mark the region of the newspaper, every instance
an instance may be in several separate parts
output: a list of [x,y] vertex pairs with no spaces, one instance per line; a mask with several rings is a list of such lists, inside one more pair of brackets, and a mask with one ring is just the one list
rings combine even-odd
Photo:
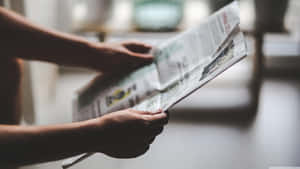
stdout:
[[[153,48],[152,53],[155,57],[154,63],[150,64],[138,69],[126,76],[120,77],[103,77],[97,78],[84,88],[78,92],[77,96],[74,100],[74,106],[73,117],[74,121],[80,121],[98,117],[108,113],[123,109],[130,108],[138,110],[151,111],[155,111],[161,109],[165,111],[211,80],[247,55],[246,43],[244,37],[239,28],[240,21],[239,14],[239,7],[237,2],[233,2],[211,16],[204,22],[199,25],[184,32],[168,40]],[[65,169],[92,154],[83,154],[67,160],[62,164]]]

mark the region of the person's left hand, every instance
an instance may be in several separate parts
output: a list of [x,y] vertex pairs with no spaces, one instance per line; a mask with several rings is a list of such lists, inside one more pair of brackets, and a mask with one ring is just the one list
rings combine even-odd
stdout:
[[138,42],[125,42],[121,43],[104,43],[94,47],[96,50],[93,57],[90,61],[89,65],[91,69],[99,70],[104,72],[108,72],[112,73],[117,72],[125,72],[133,70],[143,65],[151,63],[153,60],[153,56],[149,53],[152,47],[146,44]]

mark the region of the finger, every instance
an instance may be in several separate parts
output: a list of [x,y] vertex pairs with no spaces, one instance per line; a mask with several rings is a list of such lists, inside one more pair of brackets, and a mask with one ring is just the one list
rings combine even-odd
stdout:
[[145,54],[141,53],[136,53],[131,51],[127,51],[127,55],[129,56],[130,60],[127,61],[131,61],[133,63],[143,64],[144,63],[152,63],[154,59],[154,56],[148,53]]
[[165,111],[168,116],[169,116],[169,110],[167,110]]
[[148,61],[153,61],[154,57],[152,54],[146,53],[137,53],[129,51],[129,54],[136,57],[137,58],[142,60],[140,61],[145,61],[150,60]]
[[154,112],[147,111],[143,111],[132,109],[126,109],[134,113],[140,114],[143,115],[151,115],[158,114],[162,113],[162,110],[158,110]]
[[152,115],[159,114],[163,113],[163,110],[161,109],[156,110],[158,111],[142,111],[131,109],[130,110],[143,115]]
[[157,128],[162,126],[168,123],[169,118],[167,114],[161,110],[159,110],[155,112],[144,111],[140,111],[132,109],[129,109],[129,111],[143,115],[144,121],[145,119],[146,124],[148,124],[147,127],[153,128]]
[[169,110],[165,111],[166,115],[167,113],[167,118],[169,122],[170,117],[170,113]]
[[132,111],[139,114],[143,115],[144,119],[149,123],[153,125],[159,125],[159,124],[163,125],[168,123],[169,117],[168,113],[167,113],[160,109],[154,112],[146,111],[140,111],[131,109],[131,111]]
[[168,123],[168,117],[166,113],[164,112],[162,112],[160,113],[148,115],[145,115],[149,122],[149,126],[152,128],[156,128],[164,125]]
[[149,53],[152,48],[151,46],[143,43],[137,42],[125,42],[124,44],[123,42],[123,46],[129,50],[130,51],[137,53]]
[[150,64],[153,62],[153,56],[149,54],[134,53],[129,51],[127,52],[128,56],[130,56],[130,59],[126,60],[130,63],[127,64],[133,68],[131,69],[135,69],[137,68],[145,65]]

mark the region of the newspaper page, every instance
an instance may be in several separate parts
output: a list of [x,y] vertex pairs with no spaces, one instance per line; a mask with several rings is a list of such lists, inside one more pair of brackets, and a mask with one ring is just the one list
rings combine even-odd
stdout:
[[[237,2],[233,2],[211,16],[204,22],[197,26],[178,35],[155,47],[151,52],[155,57],[155,61],[151,64],[138,69],[124,77],[103,77],[97,78],[83,89],[78,92],[77,96],[74,100],[73,121],[80,121],[98,117],[111,112],[123,109],[130,108],[138,110],[153,111],[160,109],[166,111],[181,100],[211,80],[247,55],[247,52],[245,40],[239,28],[240,21],[239,12],[239,7]],[[92,154],[85,154],[67,160],[62,164],[65,169]]]

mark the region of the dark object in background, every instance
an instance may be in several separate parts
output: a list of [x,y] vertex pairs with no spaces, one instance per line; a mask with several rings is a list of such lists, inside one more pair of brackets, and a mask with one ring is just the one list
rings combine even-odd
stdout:
[[255,11],[256,15],[255,28],[256,32],[264,33],[265,32],[274,32],[272,33],[286,32],[284,25],[284,20],[285,16],[288,6],[288,0],[255,0]]
[[234,1],[232,0],[209,0],[209,2],[211,13],[212,13],[218,10],[228,4]]

